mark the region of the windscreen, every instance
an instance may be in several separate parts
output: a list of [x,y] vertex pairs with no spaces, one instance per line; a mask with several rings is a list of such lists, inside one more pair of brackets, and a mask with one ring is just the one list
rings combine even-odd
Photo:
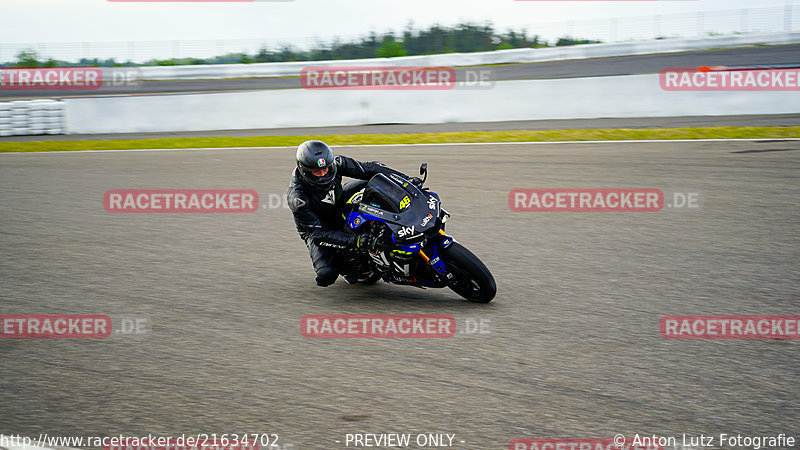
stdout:
[[364,202],[373,204],[378,207],[395,213],[405,209],[410,202],[410,196],[405,190],[390,180],[384,175],[378,174],[370,180],[364,193]]

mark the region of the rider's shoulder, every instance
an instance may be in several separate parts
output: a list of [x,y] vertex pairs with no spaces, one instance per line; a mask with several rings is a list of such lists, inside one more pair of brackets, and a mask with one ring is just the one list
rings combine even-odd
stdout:
[[290,190],[287,196],[287,202],[290,208],[293,212],[297,212],[301,210],[307,209],[308,203],[308,199],[305,193],[302,189],[290,189]]
[[307,193],[305,191],[303,184],[293,177],[287,193],[287,201],[291,210],[296,212],[306,207],[308,203]]

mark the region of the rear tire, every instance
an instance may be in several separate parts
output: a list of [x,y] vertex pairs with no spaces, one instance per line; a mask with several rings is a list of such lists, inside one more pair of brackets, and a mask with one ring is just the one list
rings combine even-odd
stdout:
[[480,303],[488,303],[496,296],[496,283],[491,273],[478,257],[457,242],[453,242],[449,247],[441,252],[447,267],[458,279],[456,284],[449,287],[457,294],[470,301]]

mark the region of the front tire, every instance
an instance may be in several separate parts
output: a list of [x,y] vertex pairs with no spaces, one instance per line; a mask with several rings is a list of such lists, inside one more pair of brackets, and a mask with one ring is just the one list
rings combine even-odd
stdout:
[[441,252],[447,267],[457,279],[449,287],[459,295],[470,301],[480,303],[488,303],[496,296],[496,283],[491,273],[478,257],[457,242],[453,242],[449,247]]
[[381,280],[381,276],[379,273],[375,272],[371,272],[369,276],[365,279],[359,281],[359,284],[370,285],[372,285],[376,283]]

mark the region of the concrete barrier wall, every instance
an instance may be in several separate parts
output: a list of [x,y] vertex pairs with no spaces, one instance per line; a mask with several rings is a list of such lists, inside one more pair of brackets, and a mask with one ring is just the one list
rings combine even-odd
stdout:
[[141,67],[142,78],[149,80],[208,79],[264,77],[299,76],[302,68],[309,66],[467,66],[494,64],[538,62],[674,52],[757,45],[800,43],[800,33],[773,33],[765,34],[725,36],[689,39],[671,39],[624,43],[576,45],[578,46],[516,49],[475,53],[457,53],[406,57],[329,61],[211,65]]
[[383,123],[438,123],[554,119],[647,117],[800,113],[800,91],[780,92],[674,92],[661,90],[658,74],[608,77],[497,82],[491,89],[470,89],[460,85],[450,90],[434,91],[362,90],[309,90],[299,89],[210,94],[65,99],[67,133],[155,132],[352,125]]

